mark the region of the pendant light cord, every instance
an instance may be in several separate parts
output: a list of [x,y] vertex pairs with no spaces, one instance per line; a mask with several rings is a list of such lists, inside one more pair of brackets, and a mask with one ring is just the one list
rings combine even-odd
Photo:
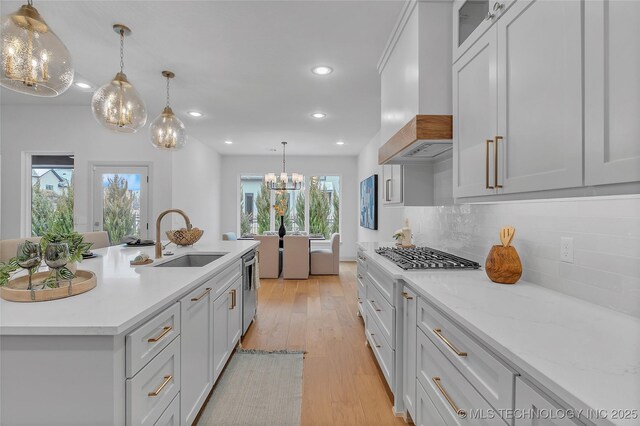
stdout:
[[121,69],[120,72],[123,73],[124,63],[124,41],[125,33],[123,29],[121,29],[120,32],[120,65]]
[[28,0],[28,5],[31,6],[33,5],[33,1],[32,0]]
[[286,161],[285,156],[286,146],[286,142],[283,142],[283,173],[286,173]]
[[167,91],[166,98],[166,106],[169,107],[170,105],[170,77],[167,76],[166,93]]

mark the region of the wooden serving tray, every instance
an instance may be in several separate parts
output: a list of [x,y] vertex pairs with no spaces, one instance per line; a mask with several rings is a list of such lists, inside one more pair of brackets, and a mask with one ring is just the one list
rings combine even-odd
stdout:
[[69,287],[68,281],[60,280],[60,288],[50,288],[40,289],[41,283],[46,277],[50,275],[50,272],[41,272],[33,274],[32,279],[33,285],[37,290],[27,290],[29,280],[27,275],[10,280],[6,285],[0,288],[0,297],[6,300],[18,302],[34,302],[54,300],[77,295],[88,291],[96,287],[97,283],[96,275],[93,272],[84,270],[76,270],[76,276]]

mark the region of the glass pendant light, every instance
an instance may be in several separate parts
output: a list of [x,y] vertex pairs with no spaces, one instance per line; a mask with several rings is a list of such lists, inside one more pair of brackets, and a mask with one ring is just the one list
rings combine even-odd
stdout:
[[162,150],[176,150],[180,149],[185,145],[187,137],[185,127],[181,120],[175,116],[170,106],[170,79],[174,78],[175,74],[170,71],[162,71],[162,75],[167,78],[166,88],[167,92],[166,97],[166,106],[160,115],[151,123],[150,128],[151,143],[156,148]]
[[8,16],[2,18],[1,33],[2,43],[1,60],[0,85],[14,91],[31,95],[43,97],[55,97],[66,91],[73,82],[74,72],[71,57],[66,47],[46,23],[37,10],[32,5],[32,1],[28,0],[28,4],[22,6],[19,10]]
[[133,133],[145,125],[147,118],[146,107],[135,88],[131,85],[123,71],[124,67],[124,38],[132,32],[129,28],[120,24],[113,25],[114,31],[120,35],[120,70],[111,81],[97,90],[92,97],[92,109],[94,116],[99,123],[106,128],[120,133]]

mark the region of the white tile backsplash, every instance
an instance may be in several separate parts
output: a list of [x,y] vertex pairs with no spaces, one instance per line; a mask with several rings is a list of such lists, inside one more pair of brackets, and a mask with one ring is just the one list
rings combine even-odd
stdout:
[[[517,228],[513,244],[519,252],[523,265],[523,279],[573,296],[635,316],[640,318],[640,197],[601,198],[445,206],[441,207],[408,207],[403,210],[410,222],[416,244],[431,246],[473,259],[483,264],[491,246],[499,243],[499,228],[511,224]],[[572,237],[574,241],[574,263],[560,262],[560,237]]]

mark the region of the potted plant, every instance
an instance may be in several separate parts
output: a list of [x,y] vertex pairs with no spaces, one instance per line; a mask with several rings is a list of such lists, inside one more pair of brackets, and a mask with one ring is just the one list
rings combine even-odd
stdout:
[[69,279],[75,277],[76,263],[81,262],[83,258],[82,255],[90,249],[93,243],[85,243],[82,234],[74,231],[66,232],[61,232],[49,231],[44,234],[41,239],[41,246],[43,254],[46,251],[46,247],[51,243],[64,243],[68,244],[69,256],[68,264],[60,269],[60,276],[65,279]]

